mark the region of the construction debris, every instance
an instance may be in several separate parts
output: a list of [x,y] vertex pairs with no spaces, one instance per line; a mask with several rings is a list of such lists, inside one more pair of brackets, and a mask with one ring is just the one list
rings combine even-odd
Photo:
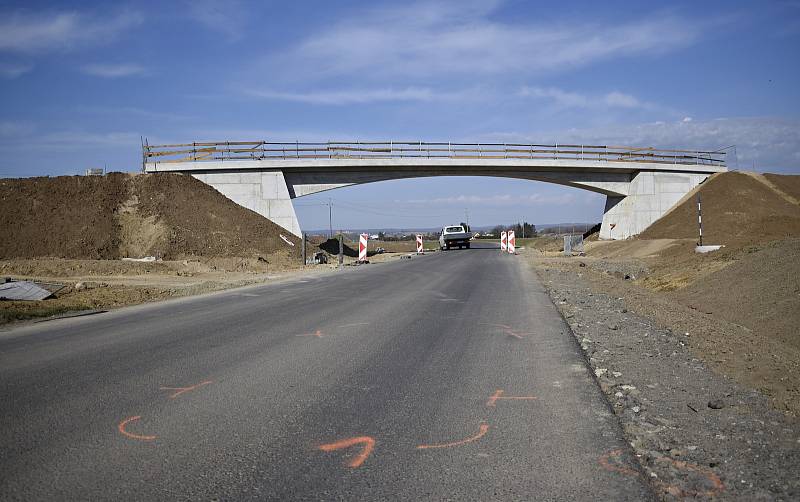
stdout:
[[39,286],[32,282],[24,281],[11,281],[0,284],[0,300],[13,300],[36,301],[46,299],[54,295],[50,291]]

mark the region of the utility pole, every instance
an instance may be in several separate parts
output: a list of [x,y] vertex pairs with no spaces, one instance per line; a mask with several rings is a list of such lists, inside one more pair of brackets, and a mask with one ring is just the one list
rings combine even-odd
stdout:
[[329,239],[332,238],[332,200],[333,199],[329,198],[329,204],[328,202],[329,210]]
[[467,229],[465,230],[469,230],[469,215],[468,208],[465,208],[465,216],[467,227]]

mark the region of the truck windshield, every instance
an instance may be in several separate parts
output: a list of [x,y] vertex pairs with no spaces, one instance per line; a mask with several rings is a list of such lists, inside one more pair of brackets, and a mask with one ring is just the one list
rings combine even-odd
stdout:
[[451,227],[446,227],[445,230],[446,233],[456,233],[463,232],[463,228],[460,226],[455,226]]

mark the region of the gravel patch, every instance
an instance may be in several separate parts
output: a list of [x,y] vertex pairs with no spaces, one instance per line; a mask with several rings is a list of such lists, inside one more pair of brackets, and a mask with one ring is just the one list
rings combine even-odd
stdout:
[[[543,262],[537,264],[537,273],[578,340],[599,384],[612,406],[646,474],[663,500],[690,498],[751,501],[800,500],[800,425],[797,420],[773,410],[767,398],[757,391],[745,388],[727,377],[715,373],[689,350],[687,333],[675,333],[628,309],[625,299],[594,290],[580,273],[552,268]],[[612,456],[603,464],[623,475],[639,475],[615,464]]]

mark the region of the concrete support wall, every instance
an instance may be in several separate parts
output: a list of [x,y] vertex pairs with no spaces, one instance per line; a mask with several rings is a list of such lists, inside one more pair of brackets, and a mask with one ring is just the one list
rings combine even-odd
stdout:
[[300,228],[283,173],[279,170],[265,171],[192,173],[193,177],[210,185],[227,197],[242,206],[262,215],[297,236],[301,236]]
[[687,173],[653,172],[643,171],[633,175],[629,185],[627,196],[607,196],[606,204],[600,232],[600,239],[624,239],[638,234],[643,231],[675,205],[681,198],[709,176],[709,174]]

